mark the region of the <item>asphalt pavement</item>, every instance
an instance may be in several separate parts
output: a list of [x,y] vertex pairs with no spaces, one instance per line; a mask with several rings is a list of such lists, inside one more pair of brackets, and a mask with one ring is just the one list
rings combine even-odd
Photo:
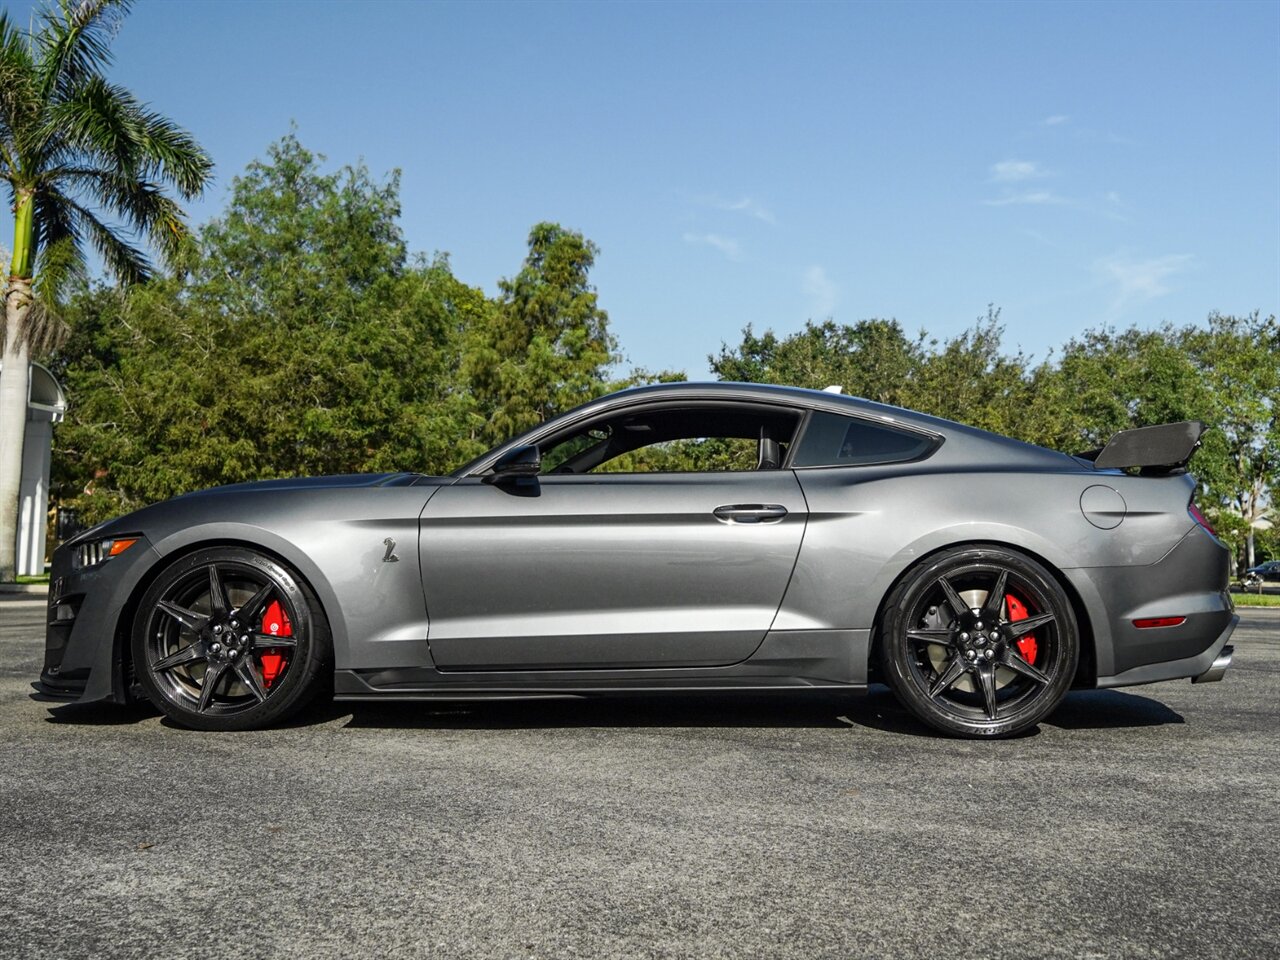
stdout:
[[862,697],[680,698],[461,705],[321,705],[285,729],[228,735],[181,731],[146,709],[56,708],[27,698],[41,661],[43,604],[0,601],[0,958],[515,957],[1276,958],[1280,942],[1280,610],[1242,610],[1235,664],[1222,684],[1168,683],[1122,691],[1076,693],[1032,734],[1013,741],[974,743],[939,738],[913,722],[881,687]]

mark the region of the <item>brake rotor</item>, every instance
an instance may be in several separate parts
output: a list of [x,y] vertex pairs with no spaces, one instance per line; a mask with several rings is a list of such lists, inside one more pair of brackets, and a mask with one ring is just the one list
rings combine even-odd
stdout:
[[[1027,615],[1026,607],[1014,596],[1007,594],[999,615],[1004,620],[1016,620],[1025,619]],[[936,673],[941,674],[945,668],[949,659],[946,649],[938,644],[929,644],[926,649],[929,660]],[[980,589],[959,590],[960,597],[969,608],[981,608],[986,601],[989,591]],[[944,619],[942,609],[937,607],[931,607],[923,620],[927,629],[945,630],[950,622]],[[1018,678],[1018,674],[1004,666],[997,666],[995,672],[996,688],[1000,690]],[[1018,641],[1018,652],[1029,662],[1034,662],[1036,647],[1035,639],[1028,637]],[[979,692],[973,677],[967,672],[952,685],[953,689],[972,694]],[[1028,656],[1028,647],[1023,644],[1030,639]]]

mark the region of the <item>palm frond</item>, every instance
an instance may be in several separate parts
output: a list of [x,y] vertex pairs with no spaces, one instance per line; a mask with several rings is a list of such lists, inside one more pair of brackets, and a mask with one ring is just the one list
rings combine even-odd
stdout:
[[101,74],[112,61],[110,42],[121,19],[132,5],[132,0],[60,0],[56,6],[47,6],[39,18],[42,25],[37,40],[40,53],[38,72],[40,89],[45,100],[53,100],[55,93],[64,95],[87,78]]
[[39,114],[39,106],[33,82],[33,67],[30,50],[24,34],[14,25],[6,11],[0,13],[0,170],[10,175],[16,172],[21,151],[17,142],[19,136],[32,126]]
[[152,266],[145,252],[124,238],[118,229],[102,221],[96,212],[74,200],[56,188],[46,187],[41,192],[41,200],[51,207],[55,207],[70,226],[70,232],[82,240],[91,243],[101,258],[106,269],[123,284],[146,282],[152,274]]
[[193,239],[185,221],[185,213],[179,205],[164,193],[161,186],[153,182],[125,176],[110,170],[72,167],[53,170],[50,174],[59,184],[74,188],[74,192],[89,194],[97,204],[110,211],[138,233],[142,234],[156,247],[167,262],[174,264],[182,262],[193,249]]
[[191,134],[163,116],[144,108],[141,112],[141,127],[138,139],[138,149],[141,156],[160,177],[173,185],[184,199],[190,199],[200,194],[212,177],[213,161]]
[[113,167],[128,175],[134,174],[139,167],[136,144],[139,126],[137,101],[129,91],[108,82],[100,76],[87,78],[63,99],[51,105],[37,138],[42,155],[60,148],[92,157],[105,166]]
[[36,269],[33,301],[25,319],[24,333],[35,355],[52,353],[65,343],[70,333],[70,328],[63,318],[60,309],[66,289],[72,282],[85,280],[84,262],[76,237],[68,235],[42,246]]
[[29,345],[32,355],[36,357],[53,353],[65,344],[70,337],[71,329],[56,305],[51,303],[36,295],[33,299],[26,313],[20,328],[21,334]]
[[143,250],[123,239],[115,229],[104,223],[91,211],[82,207],[77,207],[77,219],[83,231],[98,253],[107,269],[124,285],[146,282],[152,275],[152,265]]
[[190,134],[140,102],[131,92],[100,77],[91,77],[79,85],[63,100],[50,109],[42,134],[42,147],[47,151],[59,148],[79,153],[130,176],[155,177],[173,185],[185,199],[199,194],[211,178],[213,162]]
[[37,247],[38,253],[32,304],[25,316],[22,333],[36,354],[52,352],[65,342],[69,329],[61,316],[59,308],[66,288],[73,280],[85,278],[84,257],[70,211],[50,197],[38,195],[36,215],[38,226]]
[[125,284],[147,280],[153,270],[144,241],[168,262],[180,265],[195,246],[182,209],[171,195],[186,198],[197,195],[211,179],[212,161],[190,134],[137,99],[129,90],[107,81],[102,72],[111,62],[110,43],[115,27],[133,0],[51,0],[31,33],[20,31],[7,13],[0,14],[0,181],[7,181],[15,196],[34,188],[36,198],[34,251],[41,290],[37,295],[51,316],[65,283],[83,271],[85,244],[93,245],[108,272]]
[[34,291],[38,297],[52,304],[59,301],[68,282],[74,278],[84,278],[85,264],[80,234],[74,219],[74,211],[63,202],[60,195],[51,195],[42,192],[36,197],[37,247],[37,268],[35,272]]

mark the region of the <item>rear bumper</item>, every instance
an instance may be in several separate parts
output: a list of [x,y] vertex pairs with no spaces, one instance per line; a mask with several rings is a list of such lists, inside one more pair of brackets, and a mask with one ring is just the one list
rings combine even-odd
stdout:
[[1098,678],[1097,687],[1110,688],[1189,678],[1194,682],[1211,682],[1221,680],[1231,662],[1232,650],[1228,642],[1239,621],[1239,617],[1233,615],[1227,626],[1208,648],[1195,656],[1135,667],[1114,676]]
[[1215,682],[1222,680],[1231,664],[1233,656],[1233,646],[1228,644],[1223,647],[1209,669],[1204,673],[1192,678],[1192,683]]
[[[1162,557],[1152,564],[1072,569],[1063,571],[1084,603],[1096,656],[1095,675],[1098,688],[1196,677],[1209,671],[1237,623],[1228,586],[1230,553],[1220,541],[1197,524]],[[1140,625],[1140,621],[1176,618],[1180,622],[1166,626]]]

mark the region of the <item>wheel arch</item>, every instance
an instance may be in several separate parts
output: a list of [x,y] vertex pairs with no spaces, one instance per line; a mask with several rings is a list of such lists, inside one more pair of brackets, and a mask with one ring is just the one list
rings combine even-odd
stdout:
[[[142,599],[155,580],[174,562],[202,550],[223,547],[233,547],[257,551],[286,566],[297,574],[318,600],[336,651],[338,643],[338,619],[332,613],[339,610],[336,597],[323,574],[296,548],[285,551],[261,541],[268,539],[287,545],[287,541],[273,535],[266,537],[206,532],[208,536],[200,536],[198,529],[151,544],[158,556],[137,580],[119,610],[112,636],[112,656],[120,698],[130,702],[137,698],[134,692],[137,682],[132,659],[132,628]],[[342,634],[342,643],[346,642],[345,628]]]
[[870,681],[877,679],[879,659],[883,638],[883,623],[889,600],[903,580],[916,569],[944,551],[960,548],[1000,547],[1022,554],[1042,565],[1061,587],[1071,603],[1079,634],[1079,660],[1071,688],[1091,688],[1096,684],[1097,670],[1096,638],[1090,613],[1075,584],[1051,561],[1037,552],[1022,545],[1001,540],[984,538],[971,540],[958,540],[934,547],[905,566],[892,581],[882,595],[876,609],[868,651],[867,675]]

